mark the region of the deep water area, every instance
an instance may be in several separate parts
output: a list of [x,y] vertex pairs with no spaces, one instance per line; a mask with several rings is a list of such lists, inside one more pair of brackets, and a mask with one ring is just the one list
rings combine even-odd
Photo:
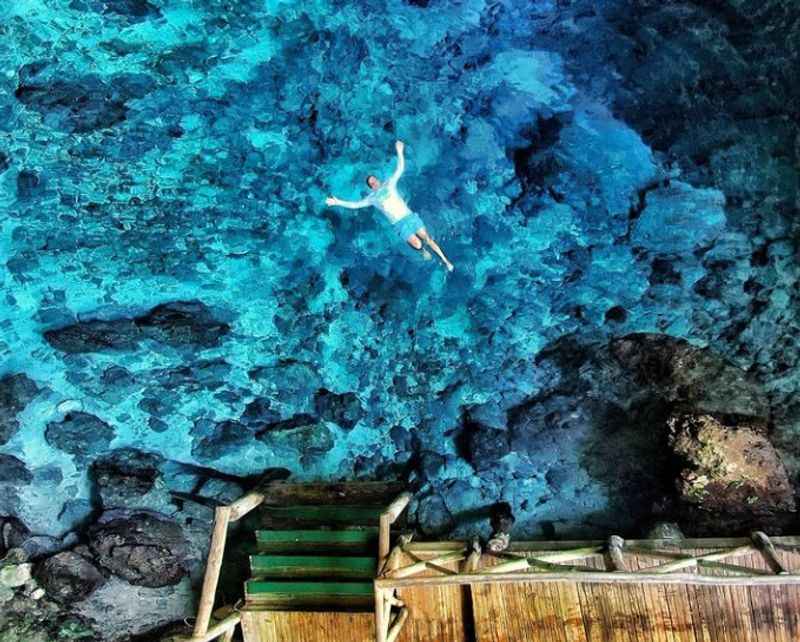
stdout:
[[[294,480],[403,480],[416,492],[410,519],[428,537],[487,535],[486,507],[505,500],[515,513],[514,538],[640,537],[653,521],[677,522],[687,534],[735,534],[765,523],[776,532],[800,532],[795,504],[800,481],[800,196],[800,11],[793,0],[11,0],[0,5],[0,550],[23,550],[33,579],[0,581],[4,642],[128,638],[193,615],[213,510],[202,499],[231,502],[267,470]],[[406,167],[399,189],[456,266],[452,274],[406,247],[376,210],[325,207],[327,195],[358,201],[367,193],[366,175],[388,176],[395,168],[395,140],[406,142]]]

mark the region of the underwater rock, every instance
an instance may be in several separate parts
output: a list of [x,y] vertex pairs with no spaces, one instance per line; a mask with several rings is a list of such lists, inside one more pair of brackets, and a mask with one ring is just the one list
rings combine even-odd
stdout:
[[33,565],[29,563],[23,563],[19,564],[6,564],[0,567],[0,587],[11,588],[17,588],[23,586],[31,580]]
[[81,458],[97,454],[106,451],[116,435],[116,430],[111,426],[93,415],[82,412],[69,413],[59,422],[48,423],[45,432],[45,439],[47,443],[54,447]]
[[179,301],[158,305],[143,316],[110,320],[98,319],[83,321],[57,329],[49,330],[44,333],[45,338],[54,348],[67,353],[80,353],[110,350],[126,350],[135,348],[141,340],[151,339],[175,347],[190,346],[205,348],[217,346],[231,328],[227,323],[217,318],[212,310],[200,301]]
[[17,176],[17,195],[19,199],[31,199],[43,193],[45,185],[44,179],[35,170],[22,169]]
[[767,417],[769,413],[769,402],[763,387],[754,381],[742,370],[709,349],[695,346],[684,339],[658,334],[634,333],[618,338],[612,339],[609,345],[611,356],[623,369],[623,374],[645,390],[669,403],[685,405],[697,411],[719,414],[732,414],[756,417]]
[[99,76],[92,74],[64,79],[63,72],[45,60],[23,66],[19,72],[19,84],[14,94],[18,101],[26,107],[41,113],[48,124],[71,133],[85,133],[117,125],[125,120],[128,113],[128,101],[144,96],[155,88],[155,82],[151,77],[139,74],[117,74],[107,82]]
[[730,420],[699,413],[695,414],[674,414],[668,421],[670,444],[684,464],[677,483],[681,501],[690,507],[716,518],[721,522],[728,521],[746,523],[747,519],[766,520],[778,514],[796,511],[794,492],[784,466],[777,452],[767,438],[765,423],[756,419]]
[[86,599],[98,588],[106,582],[106,578],[92,561],[73,551],[65,551],[48,558],[37,567],[35,574],[36,579],[45,590],[49,597],[63,603],[68,604]]
[[156,588],[177,584],[187,572],[188,544],[179,525],[165,516],[147,512],[111,511],[103,514],[96,524],[89,529],[89,545],[99,564],[104,568],[134,585]]
[[91,475],[97,486],[97,491],[104,508],[137,508],[152,507],[153,499],[148,496],[155,488],[161,476],[159,467],[165,460],[159,455],[132,448],[124,448],[113,451],[94,461],[91,467]]
[[33,475],[28,469],[23,461],[12,455],[4,454],[0,453],[0,484],[29,485],[33,480]]
[[630,239],[633,244],[659,253],[679,253],[690,252],[694,249],[710,245],[722,232],[726,224],[724,194],[716,189],[699,189],[678,181],[672,181],[669,186],[648,192],[646,196],[645,206],[634,226]]
[[253,443],[254,436],[252,431],[244,424],[231,420],[216,422],[204,418],[196,421],[192,430],[193,441],[192,446],[192,455],[202,461],[211,461],[240,452],[249,445]]
[[38,394],[39,389],[35,382],[25,375],[21,374],[6,375],[0,378],[0,445],[7,443],[16,433],[19,428],[19,422],[16,415]]
[[468,444],[468,460],[477,471],[489,469],[497,465],[497,461],[510,452],[511,448],[508,430],[495,428],[467,418],[464,427]]
[[437,493],[432,493],[420,499],[416,515],[417,521],[421,530],[428,536],[436,536],[444,534],[450,531],[456,523],[448,509],[442,496]]
[[364,415],[363,410],[356,394],[351,392],[338,394],[322,388],[314,396],[315,409],[321,419],[334,423],[347,430],[351,430]]
[[25,542],[31,535],[30,531],[18,518],[11,516],[0,516],[0,557],[4,556],[6,552],[12,549],[21,549]]

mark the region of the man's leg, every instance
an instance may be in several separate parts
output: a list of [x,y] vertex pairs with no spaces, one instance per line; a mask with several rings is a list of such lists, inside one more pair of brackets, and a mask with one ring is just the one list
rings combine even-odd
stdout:
[[415,234],[411,234],[406,240],[409,245],[415,250],[421,252],[425,260],[429,260],[433,257],[424,249],[423,244],[420,238]]
[[441,249],[435,241],[431,238],[426,229],[423,227],[416,231],[416,236],[423,240],[443,262],[448,271],[453,271],[454,268]]

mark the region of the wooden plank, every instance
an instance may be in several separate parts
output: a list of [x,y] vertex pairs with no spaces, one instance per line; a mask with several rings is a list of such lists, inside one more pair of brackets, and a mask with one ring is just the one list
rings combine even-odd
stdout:
[[211,536],[209,554],[205,571],[193,637],[197,639],[203,639],[208,630],[222,564],[231,510],[227,505],[215,508],[215,515],[214,524]]
[[265,581],[251,580],[246,583],[247,596],[254,596],[271,593],[316,595],[327,595],[331,594],[344,595],[373,595],[373,584],[369,582],[340,582],[294,581]]
[[408,606],[410,617],[400,632],[397,642],[465,642],[468,627],[472,625],[466,599],[468,587],[459,587],[447,586],[421,589],[409,588],[398,591],[398,597]]
[[252,578],[274,578],[299,577],[373,579],[375,570],[375,557],[323,556],[287,555],[256,555],[249,558]]
[[265,507],[265,514],[269,515],[270,520],[277,522],[284,521],[288,522],[293,521],[313,522],[324,525],[378,525],[379,518],[383,512],[383,507],[376,506],[305,505],[292,506]]
[[400,482],[381,482],[314,483],[295,484],[280,482],[273,482],[269,484],[261,491],[264,496],[264,506],[309,505],[344,504],[385,506],[405,490],[404,484]]
[[288,611],[252,611],[244,610],[242,616],[244,642],[360,642],[374,639],[374,629],[372,613]]
[[373,583],[363,582],[340,582],[258,581],[250,580],[245,585],[246,606],[253,608],[298,609],[302,607],[314,608],[319,610],[348,609],[373,609]]
[[376,550],[378,530],[375,526],[371,528],[334,530],[272,530],[256,531],[256,537],[257,549],[261,552],[272,552],[276,553],[289,552],[301,553],[330,551],[335,552]]

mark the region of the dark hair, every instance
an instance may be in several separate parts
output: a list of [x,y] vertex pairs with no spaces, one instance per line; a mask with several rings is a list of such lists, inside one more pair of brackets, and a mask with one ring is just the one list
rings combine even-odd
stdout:
[[373,178],[378,178],[371,174],[366,177],[366,184],[370,187],[371,187],[370,183],[370,179]]

